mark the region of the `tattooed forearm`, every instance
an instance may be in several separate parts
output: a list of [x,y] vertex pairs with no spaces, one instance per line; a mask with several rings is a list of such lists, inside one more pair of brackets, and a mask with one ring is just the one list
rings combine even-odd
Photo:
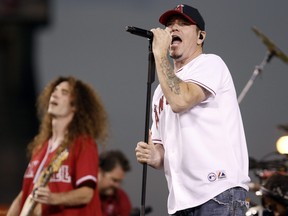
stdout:
[[167,58],[162,58],[161,61],[161,67],[163,71],[163,72],[166,76],[167,83],[172,92],[179,95],[180,93],[180,85],[181,79],[178,78],[175,74],[172,67],[171,66]]

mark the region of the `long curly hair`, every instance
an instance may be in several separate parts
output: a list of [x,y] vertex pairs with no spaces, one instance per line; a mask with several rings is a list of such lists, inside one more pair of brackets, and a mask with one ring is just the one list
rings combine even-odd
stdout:
[[41,121],[39,132],[28,146],[28,156],[30,156],[39,150],[52,135],[52,116],[47,112],[51,95],[57,85],[63,82],[68,82],[71,90],[72,104],[75,108],[76,111],[72,120],[67,127],[67,132],[62,143],[62,148],[70,147],[70,146],[77,137],[82,136],[88,136],[93,138],[98,141],[104,146],[108,136],[108,118],[103,104],[98,94],[93,89],[91,86],[84,82],[71,76],[65,77],[60,76],[48,84],[40,95],[37,102],[37,107],[38,115]]

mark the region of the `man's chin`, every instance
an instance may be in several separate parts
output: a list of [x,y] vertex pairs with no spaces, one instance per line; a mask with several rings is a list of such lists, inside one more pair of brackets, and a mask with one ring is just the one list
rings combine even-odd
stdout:
[[183,55],[178,55],[175,53],[170,53],[170,57],[175,60],[177,60],[181,58],[182,56]]

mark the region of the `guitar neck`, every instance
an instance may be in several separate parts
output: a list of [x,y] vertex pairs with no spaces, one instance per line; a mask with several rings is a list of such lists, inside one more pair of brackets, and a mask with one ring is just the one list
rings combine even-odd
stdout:
[[39,186],[42,186],[43,187],[47,185],[50,179],[53,174],[53,170],[52,166],[48,166],[46,170],[45,170],[43,174],[39,180],[40,180],[40,182]]
[[32,213],[34,209],[37,204],[36,201],[33,200],[32,195],[29,195],[25,202],[25,203],[19,216],[28,216],[32,215]]

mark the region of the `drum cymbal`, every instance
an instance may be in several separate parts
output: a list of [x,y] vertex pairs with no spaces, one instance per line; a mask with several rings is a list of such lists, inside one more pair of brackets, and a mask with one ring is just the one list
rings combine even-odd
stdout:
[[254,32],[262,41],[266,46],[270,52],[272,54],[278,57],[283,61],[287,63],[288,63],[288,56],[283,53],[270,39],[257,29],[254,27],[252,27],[252,29]]
[[288,132],[288,124],[281,124],[277,126],[279,130],[280,129],[284,131],[284,132]]

